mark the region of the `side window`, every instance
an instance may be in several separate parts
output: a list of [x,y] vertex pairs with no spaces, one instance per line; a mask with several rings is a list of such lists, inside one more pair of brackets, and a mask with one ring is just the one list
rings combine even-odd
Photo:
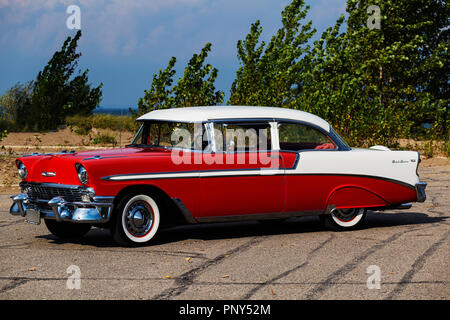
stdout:
[[337,149],[336,144],[326,135],[320,131],[312,127],[306,125],[293,123],[279,123],[279,132],[280,150],[291,150],[295,151],[316,149],[317,150],[333,150]]
[[137,134],[133,142],[134,143],[143,144],[151,147],[180,148],[195,150],[200,150],[202,146],[202,123],[163,122],[147,122],[142,127]]
[[239,123],[232,122],[228,123],[214,123],[214,132],[216,151],[234,152],[235,151],[250,151],[269,150],[271,149],[270,130],[270,124],[262,122],[248,123]]
[[[161,132],[160,137],[161,142],[165,143],[168,147],[180,147],[185,149],[198,150],[202,149],[202,123],[173,123],[166,127],[161,126],[160,131]],[[166,131],[168,133],[161,134]]]

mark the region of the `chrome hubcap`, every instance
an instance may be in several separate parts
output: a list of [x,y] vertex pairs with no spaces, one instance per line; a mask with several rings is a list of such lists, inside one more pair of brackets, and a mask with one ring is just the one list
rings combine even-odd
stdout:
[[134,236],[139,237],[143,236],[147,234],[151,228],[153,224],[153,212],[149,204],[144,201],[136,201],[129,206],[126,213],[126,217],[125,222],[126,222],[127,230]]
[[337,209],[333,211],[334,216],[338,219],[346,222],[350,221],[354,219],[358,213],[360,209],[354,209],[356,208],[352,209]]

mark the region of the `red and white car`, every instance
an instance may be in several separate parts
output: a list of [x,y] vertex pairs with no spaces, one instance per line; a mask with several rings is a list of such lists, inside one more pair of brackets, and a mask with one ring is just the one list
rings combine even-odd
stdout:
[[153,239],[159,229],[166,225],[248,220],[282,219],[297,216],[318,215],[328,227],[338,230],[354,229],[362,223],[367,210],[404,209],[410,208],[412,202],[424,202],[426,182],[420,182],[417,171],[421,156],[416,151],[392,151],[379,145],[366,149],[350,148],[325,120],[306,112],[280,108],[258,107],[216,106],[168,109],[152,111],[136,120],[143,123],[131,144],[126,147],[104,151],[68,152],[29,155],[18,158],[16,162],[22,181],[20,185],[22,193],[12,197],[11,214],[24,216],[29,223],[39,224],[43,218],[50,232],[61,238],[81,237],[93,226],[109,228],[114,239],[121,244],[145,243]]

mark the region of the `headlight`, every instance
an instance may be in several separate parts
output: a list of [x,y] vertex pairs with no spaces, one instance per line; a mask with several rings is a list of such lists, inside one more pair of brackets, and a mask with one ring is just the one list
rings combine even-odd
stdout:
[[22,179],[26,179],[26,178],[28,174],[27,170],[24,164],[20,161],[18,161],[18,165],[17,163],[19,177]]
[[88,180],[88,174],[85,168],[80,164],[76,164],[77,176],[78,174],[79,181],[83,184],[87,184]]

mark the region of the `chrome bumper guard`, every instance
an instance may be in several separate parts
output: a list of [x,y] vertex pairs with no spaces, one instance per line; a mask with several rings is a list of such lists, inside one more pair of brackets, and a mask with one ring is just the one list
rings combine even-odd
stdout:
[[[109,221],[113,205],[114,197],[100,196],[95,196],[88,202],[66,202],[63,197],[59,196],[53,198],[49,201],[45,200],[31,200],[26,193],[21,193],[12,197],[13,203],[10,209],[10,214],[18,216],[26,217],[27,213],[27,210],[34,210],[39,212],[40,216],[45,219],[55,219],[58,221],[65,221],[77,223],[105,223]],[[51,210],[40,209],[38,203],[50,205]]]
[[426,196],[425,189],[427,185],[427,183],[425,182],[420,182],[415,185],[415,186],[417,197],[417,202],[423,202],[426,200]]

